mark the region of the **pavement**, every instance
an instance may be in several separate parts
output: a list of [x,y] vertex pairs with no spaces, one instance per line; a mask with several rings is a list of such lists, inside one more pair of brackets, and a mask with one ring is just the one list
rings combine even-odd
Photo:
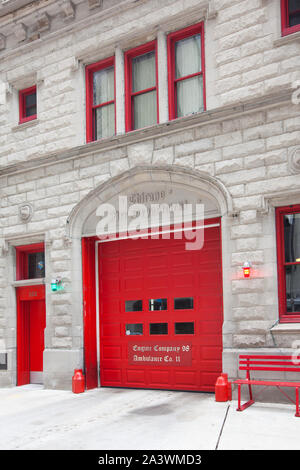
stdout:
[[242,413],[236,412],[237,402],[216,403],[213,394],[184,392],[127,389],[101,388],[74,395],[71,391],[47,390],[38,385],[0,389],[0,450],[159,450],[300,450],[299,430],[300,419],[295,417],[295,407],[292,405],[256,403]]

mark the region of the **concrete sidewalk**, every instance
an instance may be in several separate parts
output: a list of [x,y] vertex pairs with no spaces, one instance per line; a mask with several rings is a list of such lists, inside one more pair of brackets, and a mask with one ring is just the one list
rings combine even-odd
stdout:
[[68,391],[46,390],[39,386],[31,385],[0,390],[0,449],[50,449],[81,450],[85,449],[106,450],[124,449],[149,450],[168,450],[261,449],[300,449],[299,427],[300,419],[294,417],[295,410],[292,405],[256,404],[242,413],[236,412],[236,402],[216,403],[213,394],[146,390],[116,389],[101,388],[76,395]]

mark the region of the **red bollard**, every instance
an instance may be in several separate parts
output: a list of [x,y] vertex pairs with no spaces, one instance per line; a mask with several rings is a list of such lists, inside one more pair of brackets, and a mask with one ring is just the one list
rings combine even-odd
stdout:
[[75,393],[83,393],[85,389],[85,379],[83,374],[82,369],[75,369],[74,371],[74,375],[72,378],[72,392]]
[[223,402],[228,401],[228,378],[227,374],[221,374],[217,379],[215,386],[215,401],[219,402]]

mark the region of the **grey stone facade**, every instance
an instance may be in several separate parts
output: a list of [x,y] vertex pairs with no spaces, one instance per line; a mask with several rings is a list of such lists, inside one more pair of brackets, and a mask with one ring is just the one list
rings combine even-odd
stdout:
[[[299,338],[300,324],[279,324],[275,220],[275,207],[300,203],[300,109],[298,88],[300,83],[300,34],[280,37],[280,0],[194,0],[88,1],[84,0],[21,2],[11,0],[0,8],[0,218],[0,337],[8,354],[8,371],[0,371],[0,387],[16,384],[16,312],[15,289],[19,282],[15,280],[15,246],[45,240],[46,272],[45,276],[47,323],[45,333],[44,382],[45,388],[69,388],[74,367],[83,367],[83,329],[80,236],[92,194],[108,199],[129,185],[134,186],[146,180],[179,182],[187,189],[198,188],[214,196],[222,217],[223,291],[224,295],[223,370],[233,377],[238,377],[238,354],[244,352],[291,352],[293,341]],[[206,86],[207,112],[168,122],[166,34],[201,21],[205,22]],[[149,128],[125,134],[123,52],[145,42],[158,38],[158,66],[160,123]],[[116,76],[117,135],[112,138],[85,144],[85,66],[112,55],[116,57]],[[38,120],[18,125],[18,91],[37,83]],[[59,295],[51,293],[50,283],[54,276],[61,276],[67,288]],[[32,217],[25,222],[20,218],[19,209],[25,202],[32,206]],[[251,261],[254,273],[249,280],[242,279],[241,267],[245,261]],[[14,18],[8,8],[16,8]]]

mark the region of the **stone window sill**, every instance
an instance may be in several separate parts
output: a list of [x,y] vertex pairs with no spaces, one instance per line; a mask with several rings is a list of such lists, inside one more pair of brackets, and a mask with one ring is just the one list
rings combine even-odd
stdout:
[[300,323],[280,323],[272,327],[270,331],[273,333],[279,334],[282,333],[294,333],[292,332],[300,333]]
[[273,43],[274,47],[279,47],[288,43],[296,41],[300,41],[300,31],[297,31],[297,32],[284,36],[281,37],[275,40],[274,41]]
[[45,284],[45,278],[39,278],[35,279],[29,279],[16,281],[12,282],[12,286],[14,287],[18,287],[29,286]]
[[19,124],[16,126],[12,127],[12,132],[16,132],[28,128],[35,126],[39,123],[38,119],[33,119],[33,120]]

